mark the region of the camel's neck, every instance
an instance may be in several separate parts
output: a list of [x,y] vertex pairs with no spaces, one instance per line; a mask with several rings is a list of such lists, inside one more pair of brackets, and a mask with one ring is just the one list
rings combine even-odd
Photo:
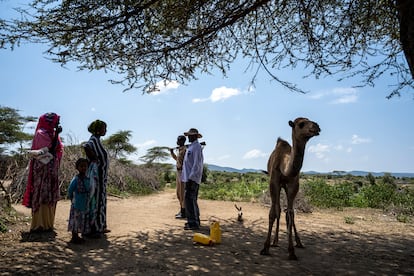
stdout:
[[291,176],[289,177],[295,176],[299,174],[303,164],[305,148],[306,144],[307,141],[299,141],[292,137],[292,145],[291,152],[289,158],[289,162],[287,162],[287,165],[283,173],[285,176]]

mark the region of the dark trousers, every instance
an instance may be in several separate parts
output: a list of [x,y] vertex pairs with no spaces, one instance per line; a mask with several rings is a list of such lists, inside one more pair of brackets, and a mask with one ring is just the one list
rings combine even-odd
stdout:
[[189,226],[193,227],[194,226],[200,226],[200,217],[199,219],[200,214],[198,205],[197,201],[198,197],[199,186],[200,185],[195,182],[190,180],[190,181],[185,183],[185,202],[187,222],[188,222]]

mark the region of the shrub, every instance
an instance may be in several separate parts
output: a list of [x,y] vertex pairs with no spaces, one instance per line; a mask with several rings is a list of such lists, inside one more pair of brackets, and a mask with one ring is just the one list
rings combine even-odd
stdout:
[[327,184],[326,182],[320,179],[315,180],[304,183],[303,187],[305,194],[310,200],[311,204],[312,204],[318,207],[323,207],[328,208],[333,207],[338,208],[351,206],[351,199],[354,193],[355,189],[354,184],[347,182],[343,182],[338,184],[332,185]]
[[200,198],[206,199],[219,200],[242,201],[250,201],[253,199],[257,198],[262,194],[264,190],[267,190],[268,183],[259,181],[251,181],[247,182],[243,181],[226,181],[230,179],[227,177],[223,179],[226,182],[219,182],[208,184],[201,184],[200,189]]
[[382,183],[375,185],[367,185],[361,188],[360,192],[361,196],[365,202],[364,206],[368,207],[373,208],[382,208],[382,209],[389,205],[392,201],[393,196],[395,192],[395,188],[391,185]]

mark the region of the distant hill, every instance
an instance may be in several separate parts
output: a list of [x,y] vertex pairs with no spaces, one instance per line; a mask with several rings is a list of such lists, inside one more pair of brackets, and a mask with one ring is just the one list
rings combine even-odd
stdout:
[[[414,173],[403,173],[381,172],[371,172],[352,170],[354,171],[341,171],[325,172],[307,171],[303,172],[304,174],[313,175],[323,174],[340,175],[346,175],[348,174],[356,176],[365,176],[369,174],[370,172],[373,176],[377,177],[384,176],[385,173],[390,173],[392,176],[400,178],[403,177],[407,177],[414,178]],[[245,168],[241,169],[237,169],[230,167],[224,167],[216,165],[211,164],[207,164],[210,171],[216,171],[229,172],[240,173],[257,172],[261,174],[262,170],[256,169],[249,169]]]
[[302,172],[305,174],[322,174],[341,175],[347,175],[349,174],[355,176],[367,176],[370,172],[373,176],[377,177],[384,176],[385,173],[387,173],[391,174],[391,176],[400,178],[403,177],[407,177],[412,178],[414,177],[414,173],[403,173],[383,172],[374,172],[360,171],[355,170],[351,171],[341,171],[327,172],[323,172],[325,173],[312,171]]
[[253,169],[244,169],[246,168],[241,169],[237,169],[230,167],[224,167],[211,164],[207,164],[210,171],[214,171],[231,172],[240,173],[257,172],[261,172],[261,170]]

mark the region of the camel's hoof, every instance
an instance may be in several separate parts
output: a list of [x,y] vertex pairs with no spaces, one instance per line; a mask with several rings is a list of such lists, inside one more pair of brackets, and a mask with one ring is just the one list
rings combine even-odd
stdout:
[[264,255],[269,256],[270,254],[269,250],[265,248],[260,251],[260,255]]
[[276,243],[277,244],[272,244],[271,247],[278,247],[280,246]]
[[296,246],[294,247],[301,248],[306,248],[301,244],[296,244]]
[[288,260],[298,260],[297,256],[294,254],[289,254]]

